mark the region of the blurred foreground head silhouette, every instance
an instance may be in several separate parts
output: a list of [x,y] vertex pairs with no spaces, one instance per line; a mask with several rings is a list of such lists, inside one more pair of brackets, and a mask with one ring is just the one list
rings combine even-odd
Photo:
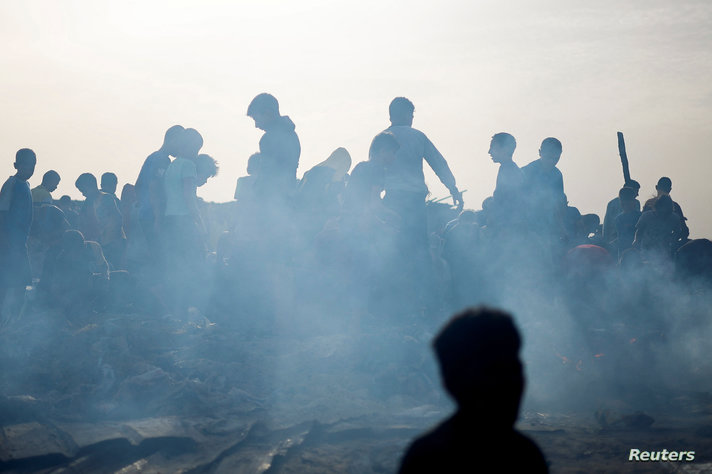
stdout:
[[508,313],[499,310],[483,307],[467,309],[453,317],[443,328],[434,340],[433,344],[439,364],[444,386],[457,403],[460,411],[464,413],[477,410],[479,417],[492,418],[488,421],[498,425],[512,426],[518,415],[519,405],[524,386],[524,378],[519,353],[521,342],[520,336],[512,318]]

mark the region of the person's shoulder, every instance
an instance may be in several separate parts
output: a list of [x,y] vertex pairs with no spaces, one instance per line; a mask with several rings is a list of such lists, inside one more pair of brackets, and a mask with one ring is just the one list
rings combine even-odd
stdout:
[[168,154],[167,154],[159,150],[153,152],[145,159],[141,169],[149,170],[153,170],[160,167],[166,167],[170,164],[171,160]]
[[547,464],[544,455],[541,450],[535,442],[527,436],[515,430],[513,436],[511,451],[516,454],[517,460],[517,465],[526,466],[527,472],[538,473],[544,473],[548,472]]
[[15,179],[13,184],[15,191],[23,195],[31,198],[31,190],[29,184],[26,180],[19,179]]
[[112,207],[114,206],[116,202],[114,196],[110,194],[103,191],[98,192],[100,193],[97,200],[98,201],[98,205],[103,206],[107,206]]
[[449,458],[448,455],[449,450],[455,449],[451,442],[450,431],[450,420],[446,420],[414,440],[407,449],[401,461],[400,473],[433,472],[436,466],[443,466]]
[[409,136],[411,137],[415,136],[420,137],[427,138],[424,132],[421,131],[408,125],[391,125],[383,131],[393,133],[396,137],[403,136]]
[[168,169],[174,171],[172,172],[177,172],[183,176],[190,174],[197,174],[195,162],[189,159],[185,158],[177,158],[172,161]]
[[532,171],[539,167],[540,162],[539,159],[535,159],[526,165],[521,168],[522,170],[526,172],[528,171]]
[[350,174],[350,179],[354,179],[356,177],[367,174],[371,173],[375,168],[373,162],[369,161],[362,161],[357,164],[352,170]]
[[652,219],[656,214],[654,210],[649,210],[641,213],[640,217],[639,222],[643,222]]
[[513,175],[520,174],[523,170],[513,161],[508,161],[500,164],[499,172],[508,175]]

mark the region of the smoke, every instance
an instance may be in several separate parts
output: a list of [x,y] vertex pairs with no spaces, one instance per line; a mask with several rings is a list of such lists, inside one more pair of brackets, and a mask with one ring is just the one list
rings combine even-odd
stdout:
[[100,301],[64,310],[41,298],[29,305],[22,318],[1,333],[3,421],[21,421],[43,416],[85,420],[138,418],[162,415],[250,416],[286,425],[312,419],[327,422],[361,416],[404,417],[426,425],[443,416],[454,407],[444,391],[430,345],[433,336],[451,315],[467,306],[484,304],[512,312],[524,338],[522,357],[528,381],[522,411],[593,414],[610,406],[623,412],[688,413],[710,388],[712,369],[708,354],[711,329],[712,293],[706,280],[683,280],[672,264],[627,266],[567,257],[568,246],[552,246],[529,232],[505,238],[478,223],[461,235],[444,230],[457,214],[446,205],[427,205],[431,235],[427,266],[413,249],[419,244],[398,230],[397,222],[386,208],[321,216],[288,204],[238,203],[206,205],[206,226],[217,253],[182,274],[187,310],[179,314],[162,301],[161,274],[137,271],[138,289],[117,307]]

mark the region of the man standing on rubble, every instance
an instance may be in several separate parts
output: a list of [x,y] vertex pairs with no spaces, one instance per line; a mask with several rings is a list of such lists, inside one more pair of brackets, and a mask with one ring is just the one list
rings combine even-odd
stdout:
[[296,184],[296,172],[301,151],[299,139],[295,131],[295,124],[289,117],[280,115],[278,100],[269,93],[261,93],[254,98],[248,106],[247,115],[255,121],[255,127],[265,132],[259,141],[260,165],[260,174],[255,183],[255,191],[260,198],[270,201],[282,198],[286,198],[294,191]]
[[397,97],[390,102],[389,111],[391,126],[384,130],[394,135],[400,146],[393,162],[387,166],[384,182],[385,195],[384,204],[401,217],[401,248],[404,258],[404,264],[413,267],[405,269],[404,274],[410,274],[413,279],[415,294],[420,294],[427,286],[430,263],[425,199],[428,193],[423,171],[423,159],[425,159],[434,172],[451,193],[455,205],[460,211],[463,206],[462,196],[456,185],[455,179],[445,159],[424,133],[412,127],[414,112],[414,104],[406,97]]
[[[33,216],[33,209],[31,191],[27,181],[34,173],[37,160],[34,151],[28,148],[24,148],[17,151],[14,166],[16,174],[7,179],[0,190],[0,317],[7,296],[10,301],[7,318],[14,317],[20,313],[26,286],[31,284],[31,274],[27,247],[27,243]],[[4,323],[4,318],[0,318],[0,323]]]
[[424,133],[412,127],[414,112],[414,104],[405,97],[397,97],[390,103],[389,112],[391,126],[385,130],[395,136],[400,146],[395,159],[386,171],[384,187],[386,192],[384,203],[401,217],[403,232],[415,243],[427,246],[427,227],[425,201],[428,192],[423,173],[423,160],[424,158],[443,184],[447,187],[451,194],[455,205],[460,209],[463,205],[462,196],[456,185],[454,177],[445,159]]

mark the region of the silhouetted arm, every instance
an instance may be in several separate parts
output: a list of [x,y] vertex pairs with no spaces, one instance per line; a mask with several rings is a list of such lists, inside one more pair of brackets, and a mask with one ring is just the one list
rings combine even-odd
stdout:
[[450,192],[455,206],[460,210],[461,210],[464,204],[463,202],[462,195],[456,185],[455,178],[450,169],[445,159],[430,140],[425,136],[424,158],[440,180],[447,188]]

